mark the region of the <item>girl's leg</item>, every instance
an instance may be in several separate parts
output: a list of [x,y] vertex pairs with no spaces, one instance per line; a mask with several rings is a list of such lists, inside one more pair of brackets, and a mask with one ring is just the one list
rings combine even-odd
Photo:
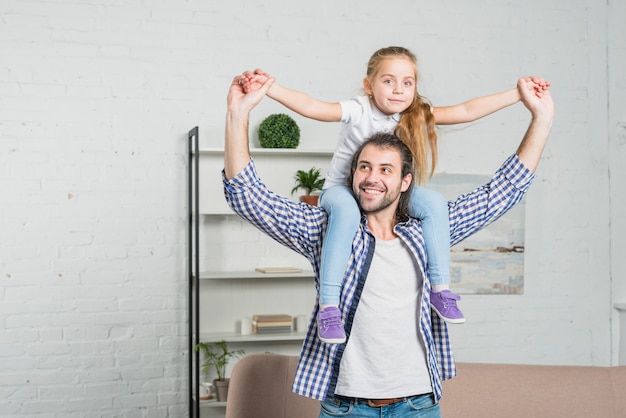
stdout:
[[447,202],[439,192],[421,187],[414,187],[412,191],[409,210],[411,216],[421,220],[428,259],[428,265],[427,267],[431,284],[436,285],[449,284],[450,279],[449,275],[450,267],[450,233]]
[[352,242],[360,221],[360,211],[352,193],[347,186],[338,185],[324,190],[321,196],[320,203],[321,207],[325,209],[329,216],[328,224],[322,247],[320,274],[320,303],[338,305],[344,275],[351,254]]
[[457,306],[455,302],[461,298],[449,291],[450,273],[450,233],[447,200],[438,192],[420,187],[413,187],[409,211],[412,216],[421,220],[428,261],[427,270],[432,285],[431,304],[434,309],[445,321],[453,323],[462,323],[466,320]]
[[347,186],[337,185],[323,191],[320,200],[321,207],[325,209],[329,216],[329,220],[322,247],[320,271],[320,312],[318,316],[318,330],[321,340],[328,343],[341,343],[345,341],[345,334],[341,321],[341,315],[338,308],[340,297],[341,287],[346,269],[350,258],[352,242],[360,221],[360,211],[351,191]]

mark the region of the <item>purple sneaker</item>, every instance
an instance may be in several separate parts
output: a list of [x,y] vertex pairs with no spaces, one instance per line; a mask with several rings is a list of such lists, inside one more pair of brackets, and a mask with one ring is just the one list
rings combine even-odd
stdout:
[[336,306],[329,306],[319,311],[317,317],[318,333],[321,341],[328,344],[340,344],[345,342],[346,338],[345,332],[342,326],[341,319],[341,313]]
[[431,308],[446,322],[456,324],[461,324],[465,322],[464,316],[457,306],[457,301],[462,298],[448,290],[443,290],[440,292],[431,291]]

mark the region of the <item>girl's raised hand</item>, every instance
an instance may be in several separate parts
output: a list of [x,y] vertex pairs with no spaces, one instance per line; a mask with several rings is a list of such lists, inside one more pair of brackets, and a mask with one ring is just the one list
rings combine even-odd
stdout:
[[535,76],[525,78],[528,82],[528,87],[532,89],[535,95],[539,98],[543,97],[546,91],[548,91],[550,87],[550,82],[543,79],[543,78]]
[[248,93],[257,90],[262,87],[271,76],[267,73],[258,68],[253,71],[246,71],[242,74],[245,78],[244,85],[243,83],[244,92]]

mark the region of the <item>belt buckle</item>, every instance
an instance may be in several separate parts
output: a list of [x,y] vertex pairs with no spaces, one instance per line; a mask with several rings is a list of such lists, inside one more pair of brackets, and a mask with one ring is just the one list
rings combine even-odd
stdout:
[[[394,399],[387,399],[379,400],[367,399],[367,405],[374,408],[387,406],[391,404],[396,402],[396,400]],[[381,401],[378,403],[374,401],[376,401]]]

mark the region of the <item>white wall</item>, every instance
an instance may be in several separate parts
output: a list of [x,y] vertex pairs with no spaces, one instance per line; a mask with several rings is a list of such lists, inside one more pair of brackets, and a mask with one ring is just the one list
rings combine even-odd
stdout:
[[[609,215],[608,222],[610,226],[610,275],[612,304],[619,304],[623,307],[626,302],[626,259],[625,255],[626,218],[623,211],[626,206],[626,190],[624,186],[626,182],[626,146],[626,84],[623,75],[626,71],[626,42],[626,29],[622,23],[626,12],[626,2],[620,1],[610,3],[608,20],[609,24],[608,61],[607,69],[608,79],[608,120],[609,142],[607,147],[609,156],[609,167],[608,172],[610,192]],[[626,335],[626,323],[619,321],[620,314],[615,309],[612,313],[613,361],[617,361],[617,350],[619,350],[619,326],[622,330],[621,335]],[[621,353],[626,353],[626,341],[622,341]],[[626,365],[626,355],[622,354],[619,362]],[[626,318],[626,315],[622,312],[621,318]]]
[[[626,112],[624,2],[533,0],[528,2],[500,1],[381,2],[343,1],[292,2],[133,0],[46,1],[0,0],[0,183],[3,194],[0,219],[0,415],[20,417],[178,417],[186,414],[186,131],[198,124],[204,145],[222,146],[225,94],[233,74],[259,66],[276,76],[281,83],[327,100],[344,99],[358,92],[368,56],[377,48],[397,43],[417,52],[422,76],[421,91],[438,106],[513,87],[518,76],[537,74],[552,80],[557,112],[552,137],[527,200],[525,291],[523,296],[466,296],[461,302],[470,322],[453,330],[453,342],[458,360],[471,361],[607,365],[617,362],[617,316],[612,303],[626,301],[623,218],[626,140]],[[442,134],[442,172],[490,173],[515,148],[529,120],[520,104],[467,127],[446,129]],[[337,126],[300,120],[305,148],[334,147]],[[254,113],[252,127],[270,112],[282,109],[267,99]],[[283,253],[265,241],[264,264]]]

